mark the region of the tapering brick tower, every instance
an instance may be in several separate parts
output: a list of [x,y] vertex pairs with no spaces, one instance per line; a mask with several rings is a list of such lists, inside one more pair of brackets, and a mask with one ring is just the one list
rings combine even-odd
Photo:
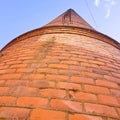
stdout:
[[0,52],[0,119],[11,120],[120,120],[120,44],[106,35],[100,33],[95,30],[86,22],[73,10],[70,9],[64,13],[54,20],[45,26],[41,28],[28,32],[18,37],[13,40],[3,48]]

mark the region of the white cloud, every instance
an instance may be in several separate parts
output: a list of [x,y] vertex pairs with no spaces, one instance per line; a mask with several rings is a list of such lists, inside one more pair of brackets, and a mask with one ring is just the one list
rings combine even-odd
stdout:
[[111,13],[111,9],[113,5],[114,6],[116,4],[117,0],[104,0],[107,2],[105,4],[106,8],[106,12],[107,10],[105,17],[105,18],[109,18]]
[[107,4],[111,5],[115,5],[117,1],[118,0],[104,0],[108,3]]
[[100,3],[100,0],[95,0],[94,3],[96,7],[98,7]]
[[110,3],[111,5],[115,5],[117,1],[115,0],[111,0]]
[[116,6],[117,0],[101,0],[103,1],[99,0],[94,0],[94,3],[97,8],[100,4],[101,1],[103,5],[104,8],[105,6],[106,12],[105,18],[109,18],[111,13],[111,9],[115,4]]
[[109,18],[111,11],[109,5],[107,8],[107,12],[105,16],[106,19]]

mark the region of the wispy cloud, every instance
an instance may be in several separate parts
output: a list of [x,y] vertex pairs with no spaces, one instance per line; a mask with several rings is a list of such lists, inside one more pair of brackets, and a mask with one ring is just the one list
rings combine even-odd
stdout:
[[118,2],[115,0],[111,0],[110,3],[112,5],[114,5]]
[[109,6],[106,6],[107,10],[105,11],[107,11],[105,17],[106,19],[109,18],[111,11]]
[[114,6],[116,4],[117,0],[105,0],[106,4],[105,2],[106,9],[106,13],[105,18],[109,18],[111,13],[111,9],[113,5]]
[[100,3],[100,0],[95,0],[94,3],[96,7],[98,7]]
[[103,3],[104,8],[105,6],[106,12],[105,18],[109,18],[111,13],[111,9],[115,4],[116,6],[117,0],[102,0],[104,1],[98,0],[94,0],[94,3],[97,8],[100,4],[100,2],[104,2]]

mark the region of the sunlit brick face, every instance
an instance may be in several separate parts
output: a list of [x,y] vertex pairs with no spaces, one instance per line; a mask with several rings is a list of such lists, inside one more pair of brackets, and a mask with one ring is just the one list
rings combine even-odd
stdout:
[[[42,32],[36,30],[30,33],[24,35],[13,41],[10,45],[5,47],[0,53],[2,55],[0,58],[0,119],[11,120],[119,120],[120,116],[120,49],[111,44],[108,43],[102,40],[104,39],[94,37],[94,34],[91,38],[89,35],[81,34],[75,34],[72,26],[72,33],[68,32],[64,33],[64,30],[70,28],[63,27],[63,29],[59,28],[55,28],[47,33],[44,32],[50,28],[43,28]],[[110,38],[105,38],[109,41]]]

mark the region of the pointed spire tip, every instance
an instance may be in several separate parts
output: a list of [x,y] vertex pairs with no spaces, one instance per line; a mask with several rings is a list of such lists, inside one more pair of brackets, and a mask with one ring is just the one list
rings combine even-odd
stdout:
[[81,17],[71,8],[69,9],[61,15],[59,16],[55,19],[46,25],[47,26],[65,26],[78,27],[90,29],[95,30]]

